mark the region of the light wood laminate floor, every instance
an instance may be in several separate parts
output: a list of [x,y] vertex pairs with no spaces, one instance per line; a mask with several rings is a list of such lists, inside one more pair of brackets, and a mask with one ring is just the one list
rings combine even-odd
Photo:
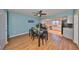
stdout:
[[49,34],[48,36],[48,40],[46,43],[44,40],[44,45],[42,45],[42,42],[39,48],[38,45],[38,39],[37,38],[34,40],[31,39],[28,34],[26,35],[24,35],[13,38],[10,38],[7,45],[6,45],[4,49],[7,50],[78,50],[78,46],[77,48],[76,44],[72,43],[74,42],[70,40],[65,38],[62,36],[61,36],[54,34]]

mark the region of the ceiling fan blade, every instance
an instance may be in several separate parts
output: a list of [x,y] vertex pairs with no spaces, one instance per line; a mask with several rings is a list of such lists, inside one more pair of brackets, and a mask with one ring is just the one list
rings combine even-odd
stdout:
[[48,15],[46,13],[42,13],[41,15]]
[[36,15],[37,17],[38,13],[34,12],[32,12],[35,17]]

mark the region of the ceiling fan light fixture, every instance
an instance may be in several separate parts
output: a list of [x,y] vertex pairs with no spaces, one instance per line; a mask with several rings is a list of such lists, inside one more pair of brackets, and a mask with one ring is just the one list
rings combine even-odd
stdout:
[[40,14],[37,15],[40,16]]

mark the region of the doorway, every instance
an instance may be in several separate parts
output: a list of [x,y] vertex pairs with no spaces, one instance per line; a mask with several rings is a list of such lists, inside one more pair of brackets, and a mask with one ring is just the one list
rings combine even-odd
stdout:
[[61,18],[57,18],[59,19],[45,19],[43,22],[43,24],[44,22],[47,27],[49,33],[51,33],[59,35],[63,35],[62,31],[63,32],[62,26],[62,22]]

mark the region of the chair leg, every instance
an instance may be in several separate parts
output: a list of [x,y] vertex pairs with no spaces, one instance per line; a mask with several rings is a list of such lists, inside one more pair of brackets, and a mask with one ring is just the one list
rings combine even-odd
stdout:
[[45,42],[47,42],[48,38],[48,36],[45,37]]
[[29,32],[29,37],[31,33],[30,34],[30,29]]
[[44,41],[42,37],[42,45],[44,45]]
[[47,41],[48,39],[48,35],[46,39]]
[[47,38],[45,36],[45,42],[47,42]]
[[38,47],[40,47],[40,36],[38,39]]
[[48,33],[47,35],[47,41],[48,39]]

